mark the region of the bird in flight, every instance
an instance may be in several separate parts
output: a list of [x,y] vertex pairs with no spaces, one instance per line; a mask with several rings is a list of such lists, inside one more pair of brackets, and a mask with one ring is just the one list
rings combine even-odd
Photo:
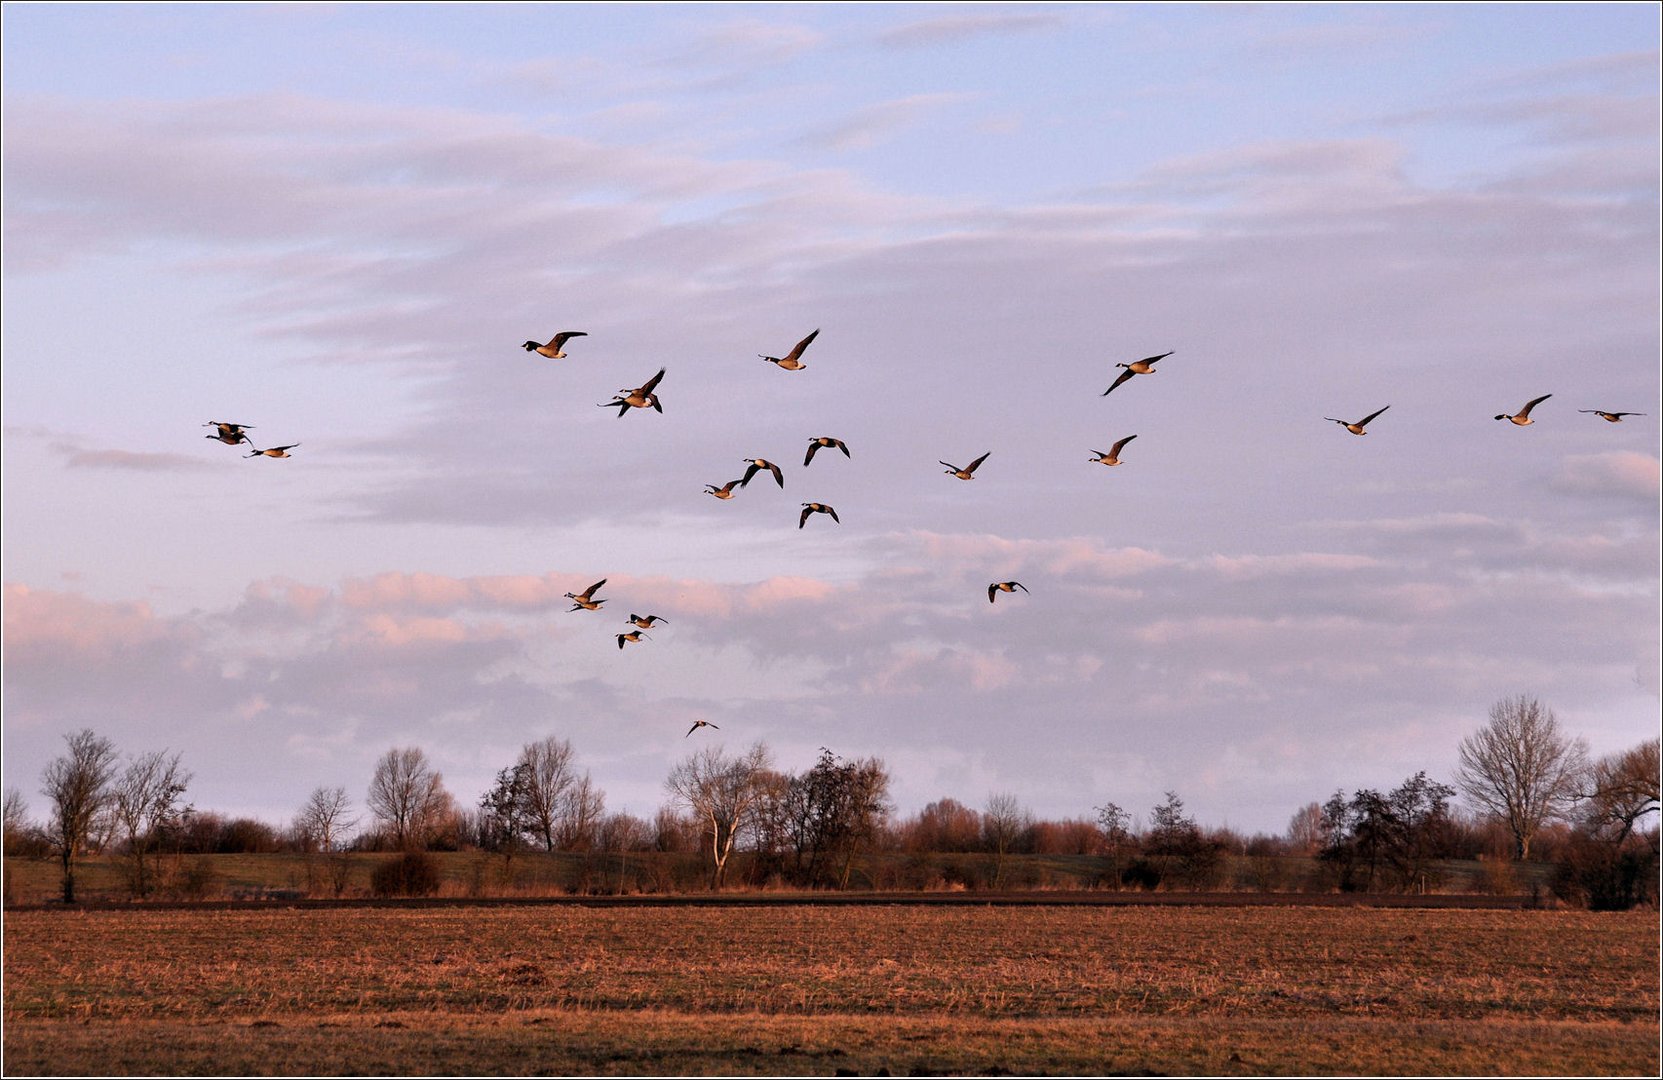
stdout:
[[1174,353],[1169,352],[1135,361],[1129,364],[1119,363],[1114,365],[1125,369],[1101,396],[1106,396],[1115,389],[1135,375],[1154,373],[1154,364]]
[[814,513],[823,513],[829,515],[834,521],[840,524],[840,520],[834,508],[830,506],[816,502],[807,502],[800,504],[804,507],[800,514],[799,529],[803,528],[810,515]]
[[1554,395],[1547,394],[1529,401],[1518,413],[1513,415],[1503,414],[1497,414],[1493,419],[1498,420],[1508,420],[1516,425],[1523,426],[1534,423],[1529,414],[1534,407]]
[[264,449],[255,448],[250,440],[252,453],[243,456],[247,457],[264,456],[274,458],[286,458],[292,456],[287,452],[301,444],[292,444]]
[[527,351],[533,351],[545,357],[552,359],[560,359],[565,358],[567,354],[562,351],[566,342],[575,337],[588,336],[586,332],[576,331],[561,331],[545,344],[540,344],[535,341],[526,341],[522,347]]
[[638,643],[645,637],[640,630],[633,630],[625,633],[620,633],[616,635],[618,648],[622,650],[626,643]]
[[801,363],[799,358],[810,344],[820,332],[818,328],[802,339],[784,358],[759,354],[759,356],[785,370],[794,371],[803,369],[806,365]]
[[845,457],[850,457],[849,450],[842,440],[832,437],[815,437],[810,439],[808,448],[804,461],[805,468],[812,461],[817,451],[823,448],[835,448],[841,450]]
[[662,414],[661,404],[654,390],[665,374],[665,369],[661,369],[642,386],[631,390],[620,390],[612,402],[602,403],[599,407],[619,407],[619,418],[626,414],[630,408],[651,408]]
[[1366,434],[1365,427],[1390,407],[1388,405],[1356,422],[1349,422],[1325,416],[1325,419],[1339,424],[1352,434],[1360,436]]
[[694,722],[684,737],[685,738],[689,736],[695,731],[702,727],[709,727],[716,730],[720,730],[719,725],[716,725],[706,720],[700,719]]
[[781,489],[783,485],[783,475],[779,466],[764,459],[744,459],[748,465],[746,472],[739,482],[741,487],[747,486],[750,479],[758,472],[764,470],[770,471]]
[[706,493],[723,500],[731,499],[734,493],[732,489],[736,486],[741,486],[742,482],[736,479],[721,486],[706,484],[705,489]]
[[1124,446],[1138,436],[1134,434],[1123,438],[1113,444],[1110,451],[1106,454],[1100,451],[1093,450],[1094,457],[1090,459],[1108,466],[1114,466],[1121,463],[1118,455]]
[[242,442],[248,442],[252,445],[250,438],[246,434],[246,430],[251,430],[251,426],[226,422],[210,421],[202,426],[212,426],[218,428],[218,433],[205,436],[205,438],[214,439],[229,445],[236,445]]
[[655,622],[666,622],[668,621],[657,615],[640,616],[632,613],[628,617],[628,622],[642,629],[649,629],[653,626]]
[[971,480],[975,471],[986,459],[990,455],[988,451],[970,463],[967,467],[961,468],[944,461],[938,462],[947,467],[946,474],[955,476],[962,480]]
[[565,593],[566,597],[574,600],[574,605],[568,611],[585,610],[598,610],[607,600],[594,598],[595,592],[606,583],[606,579],[601,579],[579,594]]
[[1013,593],[1016,589],[1020,589],[1025,593],[1030,592],[1019,581],[1011,581],[992,583],[988,585],[988,598],[991,604],[995,601],[998,592]]
[[1621,423],[1623,417],[1628,416],[1639,415],[1643,416],[1648,414],[1634,412],[1612,412],[1601,410],[1577,410],[1582,413],[1591,413],[1597,415],[1608,422],[1615,423]]

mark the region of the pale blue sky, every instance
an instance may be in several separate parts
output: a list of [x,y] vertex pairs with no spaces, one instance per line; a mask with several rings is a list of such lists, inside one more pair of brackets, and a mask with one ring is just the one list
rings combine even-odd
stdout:
[[[186,749],[197,804],[281,818],[318,782],[361,789],[389,745],[423,746],[466,803],[525,740],[569,737],[615,808],[651,816],[691,716],[709,716],[731,744],[765,738],[787,768],[807,767],[818,747],[890,761],[902,809],[1009,790],[1042,815],[1088,814],[1105,799],[1144,809],[1175,787],[1204,820],[1276,832],[1303,802],[1452,767],[1455,746],[1497,697],[1534,691],[1603,753],[1654,732],[1658,705],[1658,23],[1652,6],[8,6],[4,7],[6,782],[30,793],[65,730],[92,725],[129,750]],[[250,422],[262,442],[302,442],[289,461],[252,460],[201,437],[206,419]],[[787,465],[787,483],[719,503],[699,494],[760,454]],[[665,414],[616,417],[593,406],[662,367]],[[607,576],[617,597],[601,614],[566,614],[560,594]],[[647,607],[672,623],[622,656],[611,635]],[[1101,398],[1118,362],[1169,349],[1160,371]],[[563,328],[588,330],[555,362],[517,348]],[[799,464],[808,435],[841,435],[855,454]],[[759,363],[820,326],[798,374]],[[830,501],[844,519],[795,528],[799,502]],[[1135,432],[1121,468],[1091,465],[1088,452]],[[1391,407],[1361,440],[1325,421]],[[1489,419],[1552,391],[1531,428]],[[986,582],[1015,576],[1034,594],[987,605]],[[939,467],[994,452],[971,485]],[[1581,407],[1652,413],[1608,426]]]

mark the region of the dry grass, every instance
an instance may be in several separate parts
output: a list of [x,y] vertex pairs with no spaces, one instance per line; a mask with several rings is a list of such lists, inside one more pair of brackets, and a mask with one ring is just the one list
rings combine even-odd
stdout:
[[6,1072],[334,1072],[813,1073],[890,1071],[1078,1073],[1122,1072],[1655,1073],[1658,1063],[1658,931],[1656,914],[1271,908],[508,908],[222,912],[12,912],[5,921]]

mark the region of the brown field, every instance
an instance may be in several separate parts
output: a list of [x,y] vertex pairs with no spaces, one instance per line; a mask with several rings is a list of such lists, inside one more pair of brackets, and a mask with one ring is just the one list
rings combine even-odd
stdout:
[[5,916],[5,1073],[367,1073],[766,1074],[1101,1073],[1655,1074],[1659,1067],[1658,916],[1654,913],[1271,907],[544,906],[155,911],[12,911]]

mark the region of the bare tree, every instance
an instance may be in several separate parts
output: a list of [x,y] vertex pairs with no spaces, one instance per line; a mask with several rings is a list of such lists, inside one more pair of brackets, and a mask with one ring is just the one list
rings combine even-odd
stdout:
[[51,761],[44,770],[42,792],[51,802],[51,818],[48,828],[49,837],[62,865],[62,897],[66,904],[75,902],[74,877],[74,858],[85,846],[109,808],[112,798],[111,784],[115,773],[117,752],[111,740],[84,729],[64,737],[69,748],[64,755]]
[[932,802],[925,806],[907,827],[910,847],[916,851],[939,852],[969,852],[977,849],[981,843],[982,827],[980,813],[949,797]]
[[358,823],[358,818],[350,813],[351,803],[344,785],[328,788],[321,785],[314,789],[297,815],[295,822],[296,831],[306,846],[325,853],[334,852],[343,847],[346,835]]
[[377,763],[367,798],[368,808],[390,833],[395,846],[402,850],[418,850],[424,848],[454,809],[454,801],[444,787],[441,774],[432,769],[423,751],[415,747],[390,749]]
[[1286,836],[1290,849],[1297,854],[1314,855],[1323,849],[1327,841],[1327,833],[1322,805],[1312,801],[1295,812],[1290,819]]
[[1642,819],[1659,811],[1660,782],[1659,771],[1660,740],[1652,739],[1624,752],[1603,758],[1591,768],[1589,775],[1585,820],[1591,835],[1620,845],[1635,833]]
[[1110,800],[1102,806],[1096,807],[1100,841],[1100,850],[1107,863],[1106,876],[1111,883],[1119,882],[1130,856],[1135,853],[1137,842],[1129,812]]
[[[792,851],[791,873],[798,882],[811,885],[832,884],[846,889],[858,849],[875,841],[891,809],[888,800],[889,774],[877,757],[854,761],[842,760],[824,747],[815,765],[801,776],[785,778],[783,798],[769,800],[780,808],[782,838]],[[777,781],[768,785],[773,793],[780,794]]]
[[28,842],[28,838],[33,829],[28,819],[27,806],[22,792],[14,787],[6,787],[4,793],[4,854],[8,856],[19,854]]
[[990,795],[981,816],[984,844],[995,853],[993,888],[998,888],[1002,884],[1005,858],[1032,823],[1031,815],[1019,802],[1014,794],[998,793]]
[[758,742],[742,755],[727,758],[720,746],[704,748],[676,766],[666,781],[666,788],[676,803],[689,809],[701,823],[712,859],[711,889],[718,889],[723,882],[727,864],[740,830],[747,828],[765,793],[762,779],[770,765],[770,755],[764,744]]
[[1578,797],[1587,767],[1586,743],[1563,734],[1554,713],[1533,697],[1523,695],[1498,701],[1490,708],[1490,723],[1462,741],[1459,751],[1458,785],[1477,806],[1504,822],[1513,836],[1515,859],[1528,859],[1532,839],[1546,821],[1563,816]]
[[604,792],[594,785],[588,773],[584,773],[571,784],[561,802],[554,837],[556,850],[582,852],[591,850],[598,844],[600,824],[605,812]]
[[126,841],[131,865],[131,887],[137,897],[147,896],[151,885],[148,857],[152,849],[159,846],[165,831],[178,826],[183,809],[178,804],[192,776],[180,767],[180,753],[169,756],[166,751],[153,751],[132,759],[113,784],[113,814]]
[[552,735],[524,746],[516,765],[521,771],[521,814],[546,851],[555,851],[564,823],[572,791],[578,780],[573,762],[574,752],[569,742]]

